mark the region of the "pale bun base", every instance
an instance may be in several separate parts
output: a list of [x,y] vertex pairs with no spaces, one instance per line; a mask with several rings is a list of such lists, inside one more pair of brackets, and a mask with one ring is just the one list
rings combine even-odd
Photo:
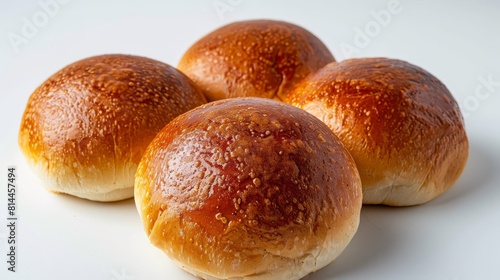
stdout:
[[[381,151],[374,149],[365,151],[363,139],[352,137],[349,133],[357,132],[354,128],[340,130],[337,119],[333,117],[337,112],[323,102],[313,101],[300,107],[317,117],[330,127],[344,142],[357,164],[363,183],[363,204],[382,204],[392,206],[409,206],[422,204],[430,201],[450,189],[463,171],[468,157],[468,144],[464,131],[455,130],[440,139],[422,141],[427,147],[428,152],[423,148],[393,152]],[[392,158],[387,156],[392,153]]]
[[148,147],[138,167],[135,179],[135,202],[150,241],[187,271],[204,279],[299,279],[322,268],[339,256],[351,240],[358,228],[362,199],[361,180],[353,159],[339,140],[324,123],[306,112],[284,103],[262,98],[230,98],[203,105],[180,116],[164,127]]
[[18,143],[22,153],[49,190],[96,201],[115,201],[133,197],[133,187],[136,168],[148,144],[163,127],[177,116],[200,105],[205,104],[206,100],[191,80],[173,67],[159,61],[143,57],[117,54],[90,57],[70,64],[51,76],[34,91],[27,102],[19,130]]
[[288,96],[287,102],[305,110],[323,121],[340,139],[355,161],[362,181],[364,204],[383,204],[393,206],[408,206],[421,204],[430,201],[450,189],[460,176],[467,162],[469,145],[459,105],[444,84],[430,73],[405,61],[387,58],[357,58],[329,64],[303,79]]
[[47,187],[46,189],[54,193],[59,194],[66,194],[93,201],[102,202],[112,202],[119,201],[132,198],[133,196],[133,187],[129,188],[122,189],[118,189],[111,191],[107,193],[92,193],[84,192],[78,193],[73,191],[71,192],[64,192],[57,190],[51,189]]
[[50,166],[47,161],[41,161],[36,166],[31,162],[28,163],[33,167],[34,172],[38,175],[46,189],[55,193],[62,193],[72,195],[77,197],[94,201],[107,202],[119,201],[133,197],[134,191],[134,187],[129,183],[134,181],[135,170],[137,166],[133,164],[127,164],[127,166],[119,167],[105,171],[107,169],[98,167],[84,168],[69,168],[65,166]]
[[269,267],[267,271],[260,273],[230,277],[220,278],[214,276],[188,267],[174,260],[180,268],[193,275],[202,279],[209,280],[221,280],[225,279],[234,280],[298,280],[303,278],[308,275],[313,273],[332,263],[344,250],[350,242],[358,228],[360,218],[359,215],[352,215],[350,219],[346,219],[344,226],[339,226],[337,230],[330,240],[325,242],[322,247],[308,252],[301,252],[302,256],[295,258],[288,258],[282,255],[274,255],[267,253],[264,258],[268,260]]

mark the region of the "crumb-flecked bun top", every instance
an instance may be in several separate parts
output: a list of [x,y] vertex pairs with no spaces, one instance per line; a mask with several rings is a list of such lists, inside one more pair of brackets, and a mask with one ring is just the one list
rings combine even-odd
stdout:
[[457,180],[465,165],[468,153],[468,144],[462,116],[458,104],[443,83],[426,71],[414,65],[400,60],[384,58],[360,58],[331,63],[301,81],[285,101],[306,110],[325,122],[339,137],[355,159],[363,182],[365,203],[381,203],[393,205],[411,205],[425,202],[444,192]]
[[102,200],[113,199],[113,195],[106,197],[106,193],[128,187],[128,197],[132,197],[133,178],[135,169],[141,158],[144,151],[157,132],[178,115],[197,106],[206,103],[206,99],[193,83],[185,75],[168,65],[155,60],[136,56],[118,54],[97,56],[84,59],[69,65],[53,75],[35,90],[29,99],[22,119],[19,136],[19,144],[28,160],[46,180],[47,187],[55,191],[68,193],[91,199]]
[[247,279],[297,279],[328,264],[345,248],[357,229],[361,204],[361,184],[354,161],[329,128],[307,112],[283,103],[263,98],[234,98],[209,103],[180,116],[164,128],[150,144],[139,166],[136,177],[135,200],[151,242],[181,264],[183,268],[197,275],[211,279],[224,279],[232,277],[250,277]]
[[177,67],[195,82],[211,101],[227,98],[251,96],[278,99],[282,99],[295,83],[313,71],[334,60],[332,55],[324,44],[313,34],[301,27],[287,22],[268,20],[252,20],[232,23],[224,26],[208,34],[195,43],[184,55]]

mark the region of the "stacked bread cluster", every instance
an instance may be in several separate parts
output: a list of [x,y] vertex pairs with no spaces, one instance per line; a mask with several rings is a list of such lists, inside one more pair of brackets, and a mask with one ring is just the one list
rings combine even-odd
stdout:
[[27,160],[49,190],[98,201],[116,201],[134,196],[145,230],[151,241],[184,269],[204,279],[298,279],[329,264],[344,250],[357,230],[362,203],[404,206],[425,203],[449,189],[461,174],[468,156],[468,143],[459,107],[447,88],[436,78],[421,68],[400,60],[384,58],[359,58],[337,62],[324,44],[307,30],[289,23],[267,20],[256,20],[229,24],[203,37],[186,52],[176,68],[148,58],[126,55],[102,55],[75,62],[56,73],[35,90],[28,102],[20,127],[19,144]]

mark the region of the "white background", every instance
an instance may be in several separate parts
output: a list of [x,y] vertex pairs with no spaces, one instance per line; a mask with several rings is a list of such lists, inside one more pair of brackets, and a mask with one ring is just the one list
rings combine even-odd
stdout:
[[[310,280],[341,279],[425,279],[448,280],[477,279],[500,279],[500,6],[500,1],[434,1],[404,0],[396,1],[397,10],[383,21],[375,19],[387,9],[391,1],[281,1],[225,0],[171,1],[65,0],[48,12],[40,5],[52,0],[26,1],[0,0],[0,161],[0,279],[144,279],[196,279],[178,268],[148,242],[132,200],[106,204],[86,201],[45,191],[36,177],[26,165],[17,146],[17,132],[26,101],[35,88],[60,68],[88,56],[110,53],[122,53],[146,56],[175,66],[186,49],[204,34],[232,21],[261,18],[286,20],[304,27],[318,36],[330,48],[338,61],[350,57],[384,56],[406,60],[427,70],[443,81],[463,107],[470,144],[470,158],[462,177],[450,191],[433,201],[418,207],[398,208],[367,206],[363,208],[359,230],[345,252],[331,265],[309,276]],[[18,244],[16,273],[7,272],[7,213],[7,166],[17,166],[17,205],[18,227],[16,236]],[[26,30],[31,23],[36,29]]]

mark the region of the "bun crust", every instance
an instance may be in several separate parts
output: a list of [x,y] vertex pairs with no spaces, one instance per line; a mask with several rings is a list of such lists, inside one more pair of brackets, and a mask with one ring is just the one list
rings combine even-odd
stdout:
[[51,191],[65,193],[92,200],[105,201],[121,200],[132,197],[135,170],[146,147],[159,130],[178,115],[197,106],[207,103],[204,96],[187,77],[172,67],[158,61],[142,57],[123,55],[104,55],[89,58],[76,62],[64,68],[45,81],[30,97],[22,119],[19,135],[19,145],[27,160]]
[[136,204],[151,242],[189,272],[205,279],[299,279],[311,272],[320,269],[335,259],[350,241],[358,227],[361,204],[361,182],[353,160],[337,138],[323,123],[306,112],[284,103],[262,98],[235,98],[214,102],[197,108],[177,118],[165,127],[150,144],[137,170],[135,189]]
[[305,79],[295,88],[286,101],[311,113],[326,123],[342,141],[355,160],[363,183],[363,203],[368,204],[384,204],[398,206],[422,204],[447,191],[459,177],[466,163],[468,155],[468,142],[458,104],[445,86],[436,78],[422,69],[403,61],[384,58],[347,59],[339,63],[332,63],[319,70]]
[[308,31],[298,26],[281,21],[263,20],[252,20],[233,23],[222,27],[208,34],[193,45],[184,55],[178,65],[178,69],[182,71],[194,81],[205,94],[210,101],[234,97],[244,97],[249,96],[278,99],[282,99],[291,87],[297,82],[313,71],[318,69],[330,62],[335,60],[325,45],[316,37]]

